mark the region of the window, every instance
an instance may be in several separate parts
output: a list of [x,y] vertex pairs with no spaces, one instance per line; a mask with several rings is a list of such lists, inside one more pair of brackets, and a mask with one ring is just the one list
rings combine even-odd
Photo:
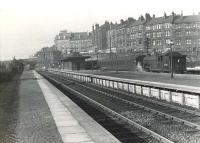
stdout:
[[150,26],[146,26],[146,30],[151,30]]
[[132,39],[135,39],[135,34],[132,34]]
[[157,29],[156,28],[156,25],[153,25],[153,30]]
[[157,37],[161,37],[162,36],[162,32],[158,32],[157,35]]
[[177,40],[176,43],[176,45],[181,45],[181,40]]
[[146,36],[148,38],[150,38],[150,33],[147,33]]
[[128,27],[127,29],[127,34],[131,33],[130,32],[130,29]]
[[157,43],[158,47],[160,45],[162,45],[162,44],[161,40],[158,40]]
[[138,33],[138,37],[141,38],[142,37],[142,33]]
[[170,31],[165,31],[165,35],[166,37],[170,36]]
[[170,42],[170,39],[166,39],[165,42],[167,44],[171,43]]
[[153,47],[154,46],[156,45],[156,41],[154,39],[152,42]]
[[156,36],[156,32],[153,32],[153,38],[157,37]]
[[166,29],[168,29],[172,26],[171,25],[170,23],[166,23],[165,26]]
[[187,39],[186,42],[187,45],[192,44],[191,39]]
[[188,36],[191,35],[191,31],[186,31],[186,35]]
[[161,25],[159,23],[157,26],[157,29],[161,29]]

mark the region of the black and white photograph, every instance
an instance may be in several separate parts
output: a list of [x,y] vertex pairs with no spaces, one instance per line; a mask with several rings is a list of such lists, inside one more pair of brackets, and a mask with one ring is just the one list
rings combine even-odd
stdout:
[[0,0],[0,143],[200,143],[200,0],[168,0],[164,1],[158,0],[16,0]]

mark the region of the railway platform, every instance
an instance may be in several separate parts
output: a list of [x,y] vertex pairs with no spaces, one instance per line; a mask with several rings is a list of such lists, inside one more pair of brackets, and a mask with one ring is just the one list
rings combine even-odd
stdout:
[[134,71],[111,71],[91,70],[83,70],[78,72],[82,73],[98,75],[115,77],[119,78],[130,79],[147,82],[156,82],[160,84],[161,83],[178,85],[200,87],[200,75],[188,74],[178,74],[174,73],[174,78],[169,77],[171,76],[170,73],[160,73],[150,72],[140,71],[142,72]]
[[34,71],[24,71],[20,78],[12,81],[6,87],[1,90],[0,95],[0,142],[18,142],[23,143],[27,142],[32,143],[38,142],[47,143],[87,143],[117,143],[121,142],[118,140],[110,133],[95,121],[86,113],[74,103],[66,96],[44,78]]

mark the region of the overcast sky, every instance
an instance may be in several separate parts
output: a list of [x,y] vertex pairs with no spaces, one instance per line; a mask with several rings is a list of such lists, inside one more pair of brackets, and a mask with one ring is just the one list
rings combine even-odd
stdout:
[[7,60],[11,59],[15,56],[17,59],[22,58],[27,58],[32,55],[38,50],[45,46],[49,46],[53,45],[55,35],[59,33],[60,30],[67,30],[70,32],[87,31],[91,31],[92,24],[98,23],[102,24],[106,20],[115,22],[115,21],[119,22],[120,19],[125,19],[131,17],[138,18],[142,14],[148,12],[157,16],[162,16],[165,12],[169,15],[173,11],[180,14],[182,10],[184,15],[198,14],[200,10],[200,4],[199,0],[168,0],[164,1],[160,0],[95,0],[4,0],[0,0],[0,60]]

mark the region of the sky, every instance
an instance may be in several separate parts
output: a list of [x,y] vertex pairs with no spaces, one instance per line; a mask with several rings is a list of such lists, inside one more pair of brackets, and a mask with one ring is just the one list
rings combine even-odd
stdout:
[[39,50],[43,47],[53,45],[55,36],[62,30],[66,30],[70,32],[90,32],[92,28],[92,25],[96,23],[103,24],[105,20],[114,22],[118,22],[122,19],[126,19],[129,17],[133,17],[136,19],[141,15],[143,15],[147,12],[151,14],[151,15],[155,14],[157,16],[163,16],[165,11],[169,16],[172,11],[179,14],[183,11],[183,15],[187,15],[198,14],[200,11],[200,4],[199,0],[191,0],[187,1],[181,0],[169,0],[165,1],[161,0],[0,0],[0,60],[8,60],[13,59],[14,55],[18,59],[28,58]]

